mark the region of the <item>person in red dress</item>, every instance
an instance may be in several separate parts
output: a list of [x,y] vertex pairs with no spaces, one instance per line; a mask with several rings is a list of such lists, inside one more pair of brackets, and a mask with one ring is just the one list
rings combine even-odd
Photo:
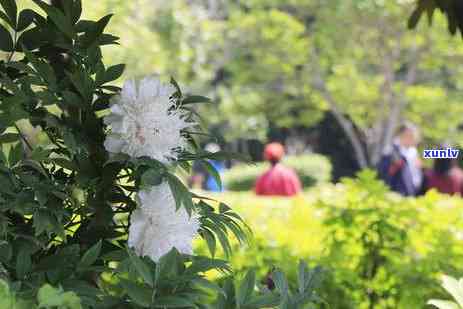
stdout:
[[433,168],[425,172],[425,185],[427,190],[435,189],[439,192],[448,194],[452,195],[457,194],[461,194],[463,189],[463,171],[458,167],[457,160],[453,159],[435,159]]
[[264,158],[271,163],[271,168],[258,178],[255,185],[255,193],[258,195],[287,196],[293,196],[299,193],[302,187],[298,176],[293,170],[282,165],[280,162],[284,155],[285,151],[283,146],[278,143],[269,143],[264,150]]

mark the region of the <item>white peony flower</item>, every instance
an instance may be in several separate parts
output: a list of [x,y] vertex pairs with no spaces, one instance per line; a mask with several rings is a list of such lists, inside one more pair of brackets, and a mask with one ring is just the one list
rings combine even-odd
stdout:
[[130,80],[125,83],[120,94],[113,99],[110,109],[112,113],[104,118],[104,122],[111,127],[111,131],[107,136],[104,145],[107,151],[111,153],[124,153],[134,157],[147,156],[165,163],[177,157],[179,150],[186,147],[187,143],[185,137],[181,135],[181,130],[193,125],[193,123],[185,121],[185,113],[176,107],[171,95],[176,91],[172,85],[163,83],[156,77],[147,77],[138,82]]
[[137,199],[139,207],[132,213],[130,223],[128,243],[129,247],[133,247],[138,255],[143,256],[150,256],[154,261],[158,261],[160,257],[167,253],[174,247],[181,253],[192,254],[192,241],[197,236],[200,225],[196,215],[189,216],[185,209],[181,208],[176,211],[176,205],[174,197],[167,182],[147,190],[143,190],[138,193]]

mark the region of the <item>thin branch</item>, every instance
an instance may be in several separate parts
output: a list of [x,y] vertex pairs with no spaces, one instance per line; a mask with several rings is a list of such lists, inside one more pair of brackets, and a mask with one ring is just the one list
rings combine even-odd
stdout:
[[25,144],[29,149],[31,151],[33,151],[33,148],[27,139],[23,134],[17,125],[18,124],[14,124],[14,126],[17,131],[17,133],[18,133]]
[[14,31],[14,36],[13,40],[14,44],[13,45],[13,49],[9,55],[8,56],[6,63],[9,64],[11,61],[15,52],[17,40],[17,31]]

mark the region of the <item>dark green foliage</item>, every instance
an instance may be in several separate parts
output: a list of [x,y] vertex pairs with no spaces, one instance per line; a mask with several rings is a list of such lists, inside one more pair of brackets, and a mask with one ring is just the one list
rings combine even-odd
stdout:
[[[124,155],[109,156],[103,145],[107,130],[102,120],[111,99],[120,89],[109,84],[123,75],[124,65],[105,66],[102,60],[101,45],[116,45],[118,38],[104,32],[112,15],[106,16],[97,21],[80,20],[82,5],[80,0],[43,1],[33,0],[35,10],[26,9],[19,12],[14,0],[1,0],[0,17],[8,27],[0,27],[0,49],[9,53],[6,61],[0,61],[0,253],[1,277],[10,284],[2,286],[4,297],[18,303],[38,304],[40,308],[167,308],[203,308],[223,290],[205,279],[204,273],[213,269],[230,274],[227,262],[207,257],[182,255],[174,249],[157,263],[146,257],[138,257],[127,246],[127,218],[136,206],[133,194],[142,188],[166,181],[171,187],[178,208],[183,207],[190,213],[196,212],[200,215],[201,227],[200,233],[206,241],[213,256],[218,242],[225,252],[230,253],[229,237],[233,236],[242,241],[246,241],[246,229],[240,217],[227,206],[221,205],[217,211],[206,200],[191,193],[173,172],[178,167],[190,172],[192,161],[218,157],[226,158],[226,153],[210,154],[199,150],[194,139],[188,132],[183,132],[191,142],[193,151],[185,154],[171,167],[149,158],[130,158]],[[20,120],[37,128],[47,141],[32,144],[17,124]],[[178,106],[208,101],[207,97],[195,96],[184,98],[176,82],[171,80],[178,90],[175,96]],[[48,283],[59,288],[51,288]]]
[[277,307],[283,309],[293,309],[314,308],[308,307],[322,302],[315,290],[320,283],[319,278],[320,268],[309,269],[303,261],[299,261],[298,275],[299,281],[298,286],[293,290],[290,286],[284,274],[280,270],[276,269],[269,273],[265,281],[261,282],[258,286],[259,292],[256,291],[256,275],[255,271],[251,270],[244,275],[241,280],[234,280],[231,278],[226,278],[220,283],[224,293],[220,294],[213,308],[220,309],[249,308],[272,308]]
[[449,32],[453,35],[455,35],[459,29],[459,31],[463,37],[463,2],[459,0],[419,0],[416,8],[413,12],[409,19],[409,28],[415,28],[423,14],[427,14],[429,23],[431,24],[434,13],[436,10],[440,10],[447,18],[448,22],[448,26]]

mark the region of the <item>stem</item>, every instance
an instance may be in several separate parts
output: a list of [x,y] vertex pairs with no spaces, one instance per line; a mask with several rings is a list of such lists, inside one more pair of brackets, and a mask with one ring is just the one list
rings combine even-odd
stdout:
[[[21,138],[24,142],[27,147],[28,147],[31,152],[34,150],[30,143],[29,142],[23,134],[15,122],[14,126]],[[44,171],[48,171],[45,167],[42,162],[38,162],[40,166],[41,166]]]
[[14,126],[21,138],[24,142],[27,147],[28,147],[30,151],[33,151],[33,148],[29,142],[24,135],[23,135],[21,131],[17,125],[18,124],[14,124]]
[[7,64],[11,62],[12,59],[15,52],[17,40],[17,31],[14,31],[14,36],[13,40],[14,44],[13,45],[13,49],[9,55],[6,62],[7,62]]

